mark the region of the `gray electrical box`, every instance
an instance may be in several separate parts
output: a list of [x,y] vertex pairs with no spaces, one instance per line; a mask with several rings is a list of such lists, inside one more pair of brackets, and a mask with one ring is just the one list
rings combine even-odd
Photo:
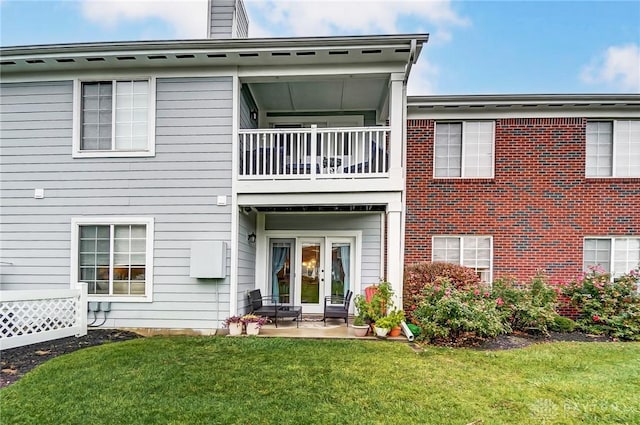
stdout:
[[226,243],[222,241],[193,241],[191,244],[190,269],[190,277],[194,278],[213,279],[226,277],[226,272],[227,254]]

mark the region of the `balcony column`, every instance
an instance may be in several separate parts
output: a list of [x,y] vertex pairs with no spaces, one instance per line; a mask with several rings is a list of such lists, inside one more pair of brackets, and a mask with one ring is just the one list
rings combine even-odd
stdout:
[[404,75],[401,73],[394,73],[391,77],[389,95],[389,122],[390,128],[389,151],[389,166],[390,174],[401,176],[402,172],[403,133],[404,125],[404,103],[403,99],[404,91]]
[[388,204],[387,210],[387,253],[386,257],[387,281],[391,283],[392,288],[394,292],[394,303],[397,308],[402,308],[403,269],[402,238],[402,218],[401,203],[399,199],[398,201]]

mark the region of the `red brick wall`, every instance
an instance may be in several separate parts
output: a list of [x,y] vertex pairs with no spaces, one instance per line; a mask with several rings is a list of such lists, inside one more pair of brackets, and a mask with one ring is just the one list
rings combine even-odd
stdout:
[[582,270],[583,237],[588,236],[640,235],[640,179],[585,179],[585,134],[586,118],[551,118],[547,119],[496,119],[495,164],[495,179],[433,179],[433,146],[434,120],[408,120],[406,245],[405,263],[431,260],[431,236],[436,235],[493,235],[493,277],[511,275],[525,282],[539,270],[544,270],[552,280],[575,278]]

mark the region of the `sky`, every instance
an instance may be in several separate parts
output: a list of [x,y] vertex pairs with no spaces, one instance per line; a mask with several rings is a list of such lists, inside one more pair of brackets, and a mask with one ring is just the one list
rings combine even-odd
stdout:
[[[410,95],[465,94],[640,93],[640,0],[623,1],[613,0],[533,0],[527,1],[501,0],[244,0],[249,17],[249,37],[288,37],[337,35],[430,33],[430,38],[412,71],[408,90]],[[0,46],[108,41],[161,40],[204,38],[206,34],[206,0],[0,0]]]

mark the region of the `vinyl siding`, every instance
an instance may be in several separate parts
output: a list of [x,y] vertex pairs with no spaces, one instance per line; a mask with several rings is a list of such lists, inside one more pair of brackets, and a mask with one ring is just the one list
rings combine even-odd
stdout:
[[247,238],[249,234],[256,232],[256,222],[255,213],[245,214],[240,212],[239,218],[238,253],[237,291],[238,307],[237,314],[244,314],[248,312],[247,309],[248,303],[247,292],[255,287],[256,247],[249,244]]
[[243,86],[241,90],[240,117],[240,129],[256,129],[258,125],[257,121],[252,120],[250,115],[252,110],[257,112],[258,110],[257,106],[250,92],[246,86]]
[[[229,314],[229,279],[201,280],[189,278],[190,246],[192,240],[221,240],[229,243],[231,236],[231,206],[216,206],[216,195],[231,195],[231,160],[232,82],[230,78],[157,78],[156,109],[156,157],[147,158],[72,158],[72,82],[2,84],[1,108],[2,223],[0,227],[2,260],[13,265],[3,265],[0,276],[0,289],[65,288],[69,286],[71,243],[70,238],[71,218],[81,216],[149,216],[155,218],[154,285],[152,303],[114,303],[105,326],[122,327],[215,328]],[[33,199],[34,188],[44,188],[45,199]]]
[[355,288],[356,293],[369,285],[376,284],[380,282],[381,252],[381,223],[382,217],[381,213],[363,214],[337,214],[275,214],[266,216],[265,224],[266,230],[318,230],[321,236],[321,231],[338,230],[352,231],[357,230],[362,232],[361,271],[361,288]]
[[236,11],[236,0],[211,0],[210,3],[211,10],[210,15],[209,29],[210,33],[210,38],[219,38],[223,39],[227,38],[231,38],[235,36],[232,32],[233,30],[233,22]]

